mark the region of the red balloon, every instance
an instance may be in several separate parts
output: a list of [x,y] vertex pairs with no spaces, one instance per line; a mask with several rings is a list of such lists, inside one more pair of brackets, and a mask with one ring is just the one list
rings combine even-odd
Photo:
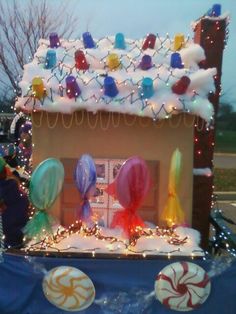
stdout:
[[108,188],[108,193],[115,195],[119,202],[124,208],[124,210],[118,212],[114,215],[113,220],[111,226],[114,227],[118,226],[122,227],[125,232],[130,235],[131,231],[135,229],[138,226],[144,226],[144,222],[142,220],[137,214],[136,212],[142,203],[150,188],[151,182],[149,170],[145,161],[139,157],[132,157],[126,161],[120,169],[117,176],[115,180]]

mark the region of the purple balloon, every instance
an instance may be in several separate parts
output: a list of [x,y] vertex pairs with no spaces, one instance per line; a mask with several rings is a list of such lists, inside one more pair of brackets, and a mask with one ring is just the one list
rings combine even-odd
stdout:
[[79,218],[84,221],[88,221],[90,219],[91,213],[91,208],[89,202],[89,197],[92,195],[95,188],[96,182],[96,167],[94,162],[91,156],[87,154],[85,154],[81,156],[81,157],[78,161],[75,171],[74,175],[74,179],[78,190],[79,190],[82,200],[83,201],[81,205],[78,209]]

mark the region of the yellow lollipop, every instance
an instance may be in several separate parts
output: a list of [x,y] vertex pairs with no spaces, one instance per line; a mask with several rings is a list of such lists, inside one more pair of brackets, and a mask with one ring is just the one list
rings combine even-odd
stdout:
[[44,277],[42,285],[44,294],[48,301],[57,307],[64,310],[73,312],[83,310],[89,307],[93,303],[95,296],[95,289],[93,283],[89,277],[84,273],[78,269],[73,267],[65,266],[61,266],[52,269]]

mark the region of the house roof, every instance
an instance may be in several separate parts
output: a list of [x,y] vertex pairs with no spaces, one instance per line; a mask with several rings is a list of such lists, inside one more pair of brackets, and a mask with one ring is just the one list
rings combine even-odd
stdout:
[[[47,51],[51,48],[48,40],[43,39],[39,40],[39,47],[32,61],[25,65],[22,80],[19,85],[22,90],[22,95],[16,102],[16,107],[21,107],[25,112],[38,111],[69,113],[79,110],[84,109],[95,113],[100,110],[124,113],[152,118],[156,120],[166,118],[181,112],[188,112],[201,117],[209,123],[213,114],[213,106],[208,100],[208,93],[214,90],[214,75],[216,75],[216,69],[200,69],[198,64],[205,59],[204,50],[198,45],[193,43],[189,40],[185,40],[185,47],[178,51],[185,68],[174,68],[170,66],[173,45],[173,41],[168,36],[161,38],[157,35],[154,49],[142,49],[144,39],[138,40],[125,39],[126,49],[114,49],[115,37],[105,37],[99,40],[94,40],[97,47],[85,50],[83,40],[60,40],[60,47],[51,49],[56,52],[56,64],[50,69],[45,69]],[[67,94],[66,79],[70,75],[74,76],[81,92],[79,96],[69,98]],[[104,80],[107,75],[113,77],[119,93],[114,97],[104,95]],[[184,76],[190,77],[190,84],[184,94],[177,94],[172,91],[172,86]],[[89,66],[88,70],[79,70],[75,65],[74,55],[77,50],[82,50]],[[43,97],[35,97],[32,81],[35,77],[41,77],[46,92]],[[146,77],[151,78],[153,82],[153,94],[149,99],[142,93],[142,80]],[[118,69],[110,70],[107,60],[111,54],[116,54],[120,62]],[[143,55],[149,55],[152,59],[152,66],[147,70],[140,69],[140,65]]]

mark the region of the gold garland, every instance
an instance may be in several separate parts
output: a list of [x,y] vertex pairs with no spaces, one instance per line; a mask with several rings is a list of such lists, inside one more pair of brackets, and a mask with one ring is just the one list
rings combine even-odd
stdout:
[[[75,112],[75,122],[77,126],[78,126],[82,125],[84,121],[84,116],[85,112],[86,111],[83,110]],[[78,123],[78,117],[81,112],[81,119]]]
[[164,121],[166,120],[162,119],[158,121],[154,121],[153,119],[153,126],[158,129],[162,128],[164,124]]
[[100,119],[100,127],[103,131],[107,131],[108,130],[110,125],[111,114],[109,111],[107,115],[108,115],[108,120],[105,127],[103,126],[102,119],[103,112],[99,112],[98,114]]
[[68,125],[66,125],[64,118],[65,115],[63,114],[61,115],[63,127],[66,129],[70,129],[71,128],[73,123],[74,113],[70,115],[71,117],[71,119]]
[[50,120],[49,117],[49,112],[46,112],[47,120],[47,124],[48,128],[53,129],[56,127],[58,120],[59,114],[57,111],[56,116],[56,117],[55,121],[53,125],[50,125],[49,120]]
[[200,132],[204,130],[205,128],[205,121],[199,117],[196,117],[196,121],[195,126],[196,124],[196,130]]
[[[148,127],[150,125],[151,119],[149,118],[143,117],[139,117],[139,125],[144,128]],[[145,123],[143,123],[144,120],[148,121]]]
[[174,129],[180,128],[179,127],[182,121],[182,117],[181,115],[177,115],[176,118],[177,122],[175,123],[173,123],[173,114],[172,116],[169,120],[168,118],[169,126]]
[[87,112],[87,121],[89,128],[94,130],[97,126],[98,122],[99,115],[97,112],[94,116],[96,117],[96,121],[95,121],[94,125],[91,124],[89,116],[90,116],[90,112]]
[[37,128],[41,128],[42,124],[42,120],[44,113],[45,112],[41,111],[36,113],[40,114],[39,122],[38,126],[35,122],[35,119],[33,117],[35,113],[33,112],[32,111],[31,118],[33,126]]
[[186,114],[183,114],[184,125],[189,128],[193,127],[195,123],[196,116],[191,115],[191,122],[189,123],[187,123],[187,120],[190,115],[185,113]]
[[[120,119],[121,115],[118,111],[118,113],[112,112],[110,113],[112,117],[112,126],[115,128],[119,127],[120,123]],[[118,116],[118,121],[119,122],[115,123],[114,117],[117,116]]]
[[129,115],[125,114],[123,115],[124,121],[126,126],[133,126],[135,124],[137,117],[138,116],[132,116],[132,120],[133,119],[131,123],[129,121],[128,123],[127,116]]

